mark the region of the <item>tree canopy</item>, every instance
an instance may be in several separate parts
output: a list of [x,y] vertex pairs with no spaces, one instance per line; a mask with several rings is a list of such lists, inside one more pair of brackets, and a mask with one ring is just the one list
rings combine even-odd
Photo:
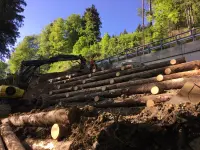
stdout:
[[[135,31],[129,32],[125,29],[121,33],[120,35],[110,35],[106,32],[101,38],[101,34],[100,30],[102,25],[100,15],[97,9],[94,5],[86,9],[82,16],[79,14],[72,14],[65,19],[61,18],[58,18],[46,26],[38,36],[27,36],[15,49],[14,54],[13,52],[9,62],[10,70],[13,72],[17,70],[21,61],[24,60],[37,58],[44,59],[59,54],[73,54],[77,55],[81,54],[88,59],[96,55],[96,59],[101,59],[115,55],[122,52],[127,49],[144,44],[142,39],[143,35],[142,31],[144,27],[144,33],[146,43],[152,42],[178,33],[193,27],[199,26],[200,22],[200,0],[190,0],[192,1],[184,0],[145,0],[145,18],[147,22],[143,28],[139,23]],[[65,62],[61,62],[52,65],[46,68],[46,71],[62,71],[69,67],[74,63]],[[137,10],[140,17],[141,15],[141,7]]]
[[1,0],[0,3],[0,43],[0,54],[1,60],[3,57],[7,57],[9,56],[11,51],[10,52],[11,47],[15,44],[17,37],[19,37],[19,33],[18,29],[23,25],[24,16],[20,14],[24,11],[24,6],[26,6],[26,4],[24,0]]

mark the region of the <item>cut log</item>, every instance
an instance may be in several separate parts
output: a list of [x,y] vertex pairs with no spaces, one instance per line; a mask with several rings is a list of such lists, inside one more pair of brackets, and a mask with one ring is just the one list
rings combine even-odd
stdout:
[[164,80],[164,76],[161,74],[157,76],[157,81],[163,81]]
[[100,92],[89,94],[88,95],[82,94],[72,97],[68,98],[64,98],[59,100],[54,101],[50,101],[50,102],[57,103],[60,101],[63,103],[73,102],[78,101],[76,102],[87,101],[92,101],[96,95],[104,98],[112,98],[120,96],[123,94],[131,95],[133,94],[137,94],[150,93],[153,86],[163,87],[163,90],[177,89],[181,89],[185,83],[189,81],[193,82],[198,83],[200,84],[200,77],[198,76],[195,77],[189,78],[182,78],[174,79],[157,83],[152,83],[141,85],[132,86],[128,88],[120,89],[116,89],[108,91]]
[[[51,148],[51,150],[66,150],[70,150],[70,147],[73,141],[58,141],[51,139],[36,139],[28,138],[24,141],[34,150],[49,150]],[[53,147],[53,149],[52,148],[50,147]]]
[[[98,85],[96,86],[100,86],[104,84],[102,83],[109,83],[108,79],[114,77],[116,78],[112,78],[117,80],[114,81],[119,82],[127,81],[134,77],[140,77],[141,75],[141,74],[145,77],[149,77],[154,76],[160,73],[164,73],[162,72],[167,68],[163,68],[155,69],[158,65],[154,64],[154,65],[145,66],[140,68],[130,69],[120,73],[121,77],[115,77],[116,75],[116,73],[115,72],[111,72],[111,73],[100,76],[91,77],[90,79],[86,79],[85,82],[86,83],[89,83],[84,86],[88,86],[92,87],[94,84],[94,82]],[[73,85],[82,84],[82,79],[80,79],[78,80],[73,82],[62,84],[59,87],[58,85],[58,89],[63,88],[65,88]],[[166,62],[164,63],[159,63],[159,65],[162,64],[162,65],[165,64],[165,67],[167,63]],[[179,67],[178,65],[174,65],[173,67]],[[98,80],[102,80],[103,81],[100,81]],[[95,81],[99,81],[98,82],[95,82]],[[145,71],[144,72],[140,72],[143,71]],[[104,78],[106,80],[103,80]],[[89,84],[90,82],[92,83],[90,84]],[[194,61],[193,64],[195,63]],[[146,71],[143,70],[148,70]],[[134,73],[136,74],[131,74]],[[168,63],[169,65],[169,62]],[[191,65],[191,62],[190,63]],[[152,69],[154,70],[151,70]],[[140,73],[137,73],[138,72]],[[128,74],[130,75],[127,75]],[[126,76],[123,76],[124,75]],[[120,81],[117,81],[118,80]]]
[[[50,95],[52,95],[62,93],[69,92],[73,90],[74,90],[73,87],[70,87],[68,88],[55,90],[50,91],[49,94]],[[74,87],[75,88],[77,86]]]
[[53,125],[54,123],[67,124],[71,124],[77,121],[80,117],[80,113],[79,109],[74,107],[75,108],[73,108],[69,110],[62,109],[50,111],[48,112],[44,112],[29,114],[20,115],[12,116],[8,117],[10,123],[15,126],[26,126],[24,125],[31,126],[40,126]]
[[8,125],[10,124],[2,124],[1,129],[0,127],[1,131],[1,135],[5,143],[8,150],[25,150],[25,149],[21,143],[20,141],[12,130],[12,128]]
[[155,102],[153,103],[159,103],[169,101],[173,96],[177,94],[177,92],[173,92],[175,93],[168,93],[157,95],[143,96],[139,98],[124,98],[126,99],[118,98],[114,99],[111,101],[107,100],[107,102],[105,99],[105,103],[103,100],[103,103],[98,103],[93,105],[94,107],[101,108],[119,107],[135,107],[142,106],[146,105],[147,101],[152,100]]
[[[136,85],[140,85],[148,83],[157,83],[157,77],[152,77],[154,78],[142,79],[141,79],[133,81],[124,82],[116,84],[109,85],[86,89],[85,89],[78,91],[72,92],[68,92],[70,96],[69,97],[77,95],[91,93],[91,92],[95,92],[106,91],[103,89],[110,90],[121,88],[125,88]],[[186,77],[190,77],[198,75],[200,75],[200,70],[192,70],[194,71],[189,71],[177,73],[169,75],[164,75],[163,78],[164,81],[179,78]],[[64,94],[63,94],[52,95],[51,99],[64,98],[67,96]]]
[[120,76],[120,72],[117,72],[116,75],[116,77],[119,77]]
[[0,137],[0,150],[6,150],[1,136]]
[[164,88],[163,87],[153,86],[151,89],[151,93],[154,95],[156,95],[164,92]]
[[166,68],[168,69],[165,69],[165,74],[168,75],[172,73],[172,70],[170,68]]
[[[144,66],[131,69],[125,70],[120,72],[120,76],[126,75],[128,74],[140,72],[150,70],[159,68],[166,67],[171,65],[170,62],[171,61],[165,61],[157,63]],[[177,62],[182,63],[186,62],[185,61],[185,59],[183,58],[177,58]]]
[[165,74],[170,74],[179,72],[193,70],[197,70],[195,69],[200,67],[200,61],[191,61],[193,62],[179,64],[179,68],[175,67],[178,65],[171,66],[165,69]]
[[170,60],[170,64],[173,65],[182,63],[186,62],[185,57],[181,57],[183,58],[175,59]]
[[[158,74],[163,73],[166,68],[164,67],[162,68],[154,69],[136,73],[122,76],[118,77],[112,78],[116,84],[117,83],[128,81],[131,80],[135,78],[149,78],[147,77],[157,76]],[[171,69],[176,70],[175,72],[180,72],[184,71],[193,70],[194,67],[199,66],[200,66],[200,61],[191,61],[193,62],[184,63],[168,67]],[[107,80],[103,80],[95,82],[87,83],[83,85],[79,85],[77,86],[81,88],[79,89],[89,88],[99,86],[106,85],[110,84],[110,79],[105,79]],[[130,70],[125,70],[128,71]]]
[[70,128],[71,127],[60,124],[54,124],[51,129],[51,137],[56,140],[61,140],[63,138],[67,137],[70,133]]

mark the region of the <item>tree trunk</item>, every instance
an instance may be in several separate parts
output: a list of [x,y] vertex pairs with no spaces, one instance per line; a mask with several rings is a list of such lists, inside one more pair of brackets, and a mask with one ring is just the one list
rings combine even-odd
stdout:
[[66,126],[61,124],[54,124],[51,129],[51,136],[53,139],[60,140],[63,138],[64,138],[70,134],[70,126]]
[[8,117],[9,122],[13,125],[16,126],[26,126],[24,125],[31,126],[41,126],[52,125],[55,123],[67,124],[71,124],[76,121],[79,120],[80,116],[80,112],[79,109],[75,108],[70,109],[72,110],[68,110],[70,111],[63,109],[55,110],[47,112],[42,112],[38,113],[28,114],[12,116]]
[[1,135],[5,143],[8,150],[25,150],[25,149],[21,143],[20,141],[12,130],[12,128],[8,125],[10,124],[2,124],[1,129]]

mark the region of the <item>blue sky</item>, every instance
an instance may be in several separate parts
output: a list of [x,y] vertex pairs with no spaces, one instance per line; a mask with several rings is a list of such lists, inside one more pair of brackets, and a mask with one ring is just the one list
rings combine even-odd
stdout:
[[20,36],[17,43],[19,42],[26,36],[34,34],[39,34],[44,27],[48,24],[54,20],[59,17],[66,19],[69,15],[73,14],[79,14],[83,15],[85,9],[93,4],[95,5],[100,15],[102,23],[102,27],[101,32],[103,36],[107,31],[111,35],[117,35],[125,29],[129,32],[131,32],[135,30],[138,24],[142,22],[141,18],[137,16],[137,8],[141,6],[141,0],[26,0],[27,6],[23,14],[25,16],[24,25],[20,30]]

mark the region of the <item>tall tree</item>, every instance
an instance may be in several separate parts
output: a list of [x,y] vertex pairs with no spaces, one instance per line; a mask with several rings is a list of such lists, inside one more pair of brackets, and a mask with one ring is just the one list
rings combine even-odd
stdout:
[[23,22],[24,16],[20,14],[24,11],[24,8],[22,7],[26,6],[26,4],[24,0],[1,0],[0,3],[0,43],[0,56],[1,58],[6,57],[10,55],[10,49],[12,45],[13,47],[15,43],[17,38],[19,35],[18,29],[23,25]]
[[42,32],[39,37],[39,49],[37,53],[44,58],[49,58],[51,55],[50,50],[51,52],[52,46],[50,42],[50,38],[49,40],[50,37],[51,29],[53,25],[53,23],[52,23],[48,25],[42,30]]
[[95,42],[99,42],[101,38],[100,35],[101,35],[100,30],[102,24],[100,19],[99,14],[97,10],[93,4],[91,7],[87,8],[84,14],[83,19],[84,33],[87,38],[88,44],[89,45],[91,45],[95,43]]
[[71,50],[68,45],[69,45],[69,41],[67,39],[67,32],[65,28],[65,23],[64,19],[60,18],[58,18],[58,19],[54,21],[52,26],[51,28],[51,32],[49,36],[49,40],[52,47],[51,48],[49,51],[50,52],[50,56],[54,56],[58,54],[68,53],[72,52],[72,48]]
[[73,14],[69,16],[65,22],[65,27],[67,34],[67,40],[69,41],[69,45],[68,45],[71,50],[73,49],[73,47],[78,40],[81,35],[82,31],[82,20],[81,16],[76,14]]
[[100,43],[101,47],[101,49],[102,57],[105,58],[106,56],[107,50],[108,52],[109,44],[110,36],[107,32],[103,37]]
[[21,63],[21,61],[25,60],[38,59],[38,56],[36,55],[39,48],[38,36],[32,35],[34,36],[26,36],[20,44],[16,47],[14,52],[13,52],[9,61],[9,68],[11,72],[11,73],[15,73],[19,68]]

